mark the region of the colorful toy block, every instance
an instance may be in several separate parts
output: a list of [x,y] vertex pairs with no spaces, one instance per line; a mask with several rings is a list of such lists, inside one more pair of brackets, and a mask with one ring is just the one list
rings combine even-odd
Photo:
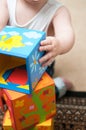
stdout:
[[26,94],[13,91],[5,89],[3,89],[3,97],[6,102],[7,105],[11,116],[12,124],[13,128],[16,130],[26,130],[35,125],[42,122],[47,120],[54,116],[56,112],[56,108],[55,95],[55,89],[54,82],[50,76],[45,72],[38,83],[36,87],[32,93],[33,94]]
[[[25,130],[53,130],[53,119],[50,119],[42,123],[38,124],[35,126],[31,128]],[[3,130],[14,130],[12,126],[12,124],[10,116],[9,110],[7,110],[4,117],[3,124]]]
[[2,99],[2,89],[0,89],[0,108],[3,112],[4,110],[4,105]]
[[[45,52],[40,52],[39,50],[40,42],[45,39],[46,35],[45,32],[38,31],[34,30],[31,30],[23,28],[19,28],[10,26],[6,26],[0,33],[0,87],[16,91],[21,92],[28,94],[30,94],[37,84],[41,77],[45,71],[47,67],[42,67],[41,64],[39,64],[38,60],[43,56]],[[11,71],[10,70],[20,66],[21,66],[24,65],[26,69],[28,79],[26,84],[18,84],[11,82],[10,83],[7,79],[10,73],[9,74],[7,73]]]
[[4,115],[3,124],[2,123],[3,127],[3,130],[14,130],[12,126],[12,124],[10,116],[9,110],[7,110]]

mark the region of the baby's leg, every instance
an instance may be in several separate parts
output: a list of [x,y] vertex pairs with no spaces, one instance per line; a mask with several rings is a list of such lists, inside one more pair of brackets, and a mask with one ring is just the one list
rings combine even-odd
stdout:
[[61,77],[56,77],[55,79],[54,77],[55,86],[56,94],[56,98],[60,98],[65,95],[67,91],[72,89],[73,88],[73,84],[68,80]]
[[[68,89],[69,91],[73,86],[73,85],[69,80],[65,79],[62,77],[57,77],[53,79],[55,83],[56,97],[57,98],[59,98],[65,95]],[[54,71],[54,69],[55,61],[48,67],[47,72],[51,77],[53,77]]]

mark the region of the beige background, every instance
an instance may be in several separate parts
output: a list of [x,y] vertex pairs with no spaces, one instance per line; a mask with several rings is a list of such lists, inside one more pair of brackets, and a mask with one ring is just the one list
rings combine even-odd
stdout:
[[86,91],[86,0],[58,0],[60,1],[68,8],[71,14],[73,25],[75,32],[75,38],[76,36],[75,44],[71,51],[64,55],[60,56],[56,58],[55,71],[55,76],[54,74],[55,78],[57,76],[62,76],[67,78],[72,81],[74,85],[74,89],[72,90],[79,91]]

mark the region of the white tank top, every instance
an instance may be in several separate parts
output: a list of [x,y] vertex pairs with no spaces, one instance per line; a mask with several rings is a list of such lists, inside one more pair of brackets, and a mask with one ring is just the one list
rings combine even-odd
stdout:
[[16,4],[17,0],[7,0],[7,2],[9,13],[9,25],[13,26],[22,27],[30,29],[38,30],[47,32],[47,30],[52,19],[55,14],[55,12],[63,5],[60,3],[55,0],[48,0],[48,1],[36,15],[30,20],[25,24],[23,25],[19,25],[16,20],[15,16]]

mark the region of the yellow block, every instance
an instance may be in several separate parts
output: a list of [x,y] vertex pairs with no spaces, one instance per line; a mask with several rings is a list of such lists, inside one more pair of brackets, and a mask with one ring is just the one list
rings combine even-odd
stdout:
[[14,130],[12,127],[12,123],[10,117],[10,115],[8,109],[5,113],[3,123],[3,129],[6,130]]

